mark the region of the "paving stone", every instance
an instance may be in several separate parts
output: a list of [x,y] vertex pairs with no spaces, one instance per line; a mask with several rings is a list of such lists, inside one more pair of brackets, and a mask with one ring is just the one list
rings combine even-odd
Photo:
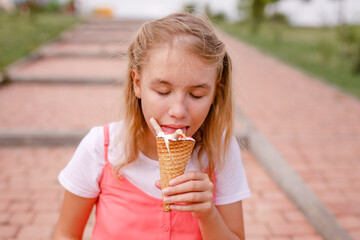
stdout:
[[304,235],[315,234],[315,232],[313,228],[308,225],[304,225],[300,224],[296,225],[290,225],[285,222],[269,222],[270,230],[274,235],[281,236],[288,236],[290,237],[298,235]]
[[49,44],[42,47],[35,53],[43,57],[103,57],[108,58],[115,57],[118,59],[123,59],[126,54],[128,46],[127,44],[94,44],[90,43],[86,44],[82,43],[60,42],[56,42]]
[[34,220],[34,224],[36,225],[40,225],[45,224],[55,226],[56,223],[58,219],[59,215],[59,211],[55,211],[57,212],[41,212],[37,214]]
[[[297,209],[295,205],[291,203],[287,197],[271,179],[256,161],[250,153],[242,151],[243,161],[248,179],[249,185],[252,191],[252,197],[244,201],[244,212],[245,226],[247,239],[262,237],[269,239],[281,237],[291,239],[298,235],[302,235],[313,236],[321,239],[321,238],[307,221],[299,221],[305,219],[301,212]],[[264,183],[266,181],[271,188],[271,192],[275,195],[278,200],[270,200],[263,197],[270,190],[260,189],[255,187],[259,183],[255,180],[260,177]],[[289,213],[291,213],[293,217],[289,217]]]
[[359,230],[360,220],[360,216],[356,216],[349,214],[350,215],[345,215],[339,216],[339,221],[347,228],[351,230]]
[[8,74],[10,81],[21,82],[38,82],[61,83],[88,83],[107,84],[111,83],[114,84],[120,81],[122,81],[126,71],[127,63],[119,57],[100,58],[66,58],[62,57],[44,58],[33,59],[11,67],[8,72]]
[[74,31],[70,31],[65,33],[60,37],[60,41],[70,42],[75,43],[106,43],[129,44],[131,41],[135,36],[136,32],[132,31],[118,31],[118,30],[102,32],[104,33],[100,34],[99,35],[99,31],[87,30],[76,30]]
[[[9,189],[0,195],[0,203],[7,199],[10,201],[9,207],[0,210],[0,216],[4,216],[9,215],[5,222],[0,222],[0,236],[10,236],[14,239],[50,239],[55,223],[55,219],[58,213],[62,198],[59,193],[63,191],[58,182],[56,180],[55,184],[51,184],[48,190],[40,192],[43,195],[39,195],[39,190],[32,189],[28,189],[24,195],[24,190],[13,190]],[[61,169],[65,167],[75,149],[74,147],[68,148],[33,148],[0,148],[0,169],[9,172],[11,176],[17,177],[18,171],[15,170],[20,166],[28,166],[23,173],[30,181],[38,175],[43,175],[47,177],[41,179],[45,182],[52,182],[57,176]],[[54,174],[43,174],[48,171]],[[55,191],[58,195],[57,197],[53,196]],[[33,166],[36,166],[36,170],[32,170]],[[44,196],[40,200],[39,196]]]
[[112,20],[100,19],[89,19],[88,21],[82,24],[76,26],[74,29],[87,29],[99,31],[100,33],[104,31],[114,30],[123,31],[123,30],[128,31],[130,30],[137,31],[141,26],[144,22],[143,20],[129,20],[123,19],[119,21],[111,19]]
[[17,231],[18,231],[18,227],[16,226],[1,226],[0,224],[0,237],[4,238],[8,237],[6,238],[14,237]]
[[14,200],[10,205],[8,211],[14,214],[19,213],[26,213],[30,211],[31,207],[32,204],[26,199],[22,199],[17,201]]
[[42,225],[27,225],[29,226],[24,226],[24,227],[20,229],[19,234],[18,234],[16,239],[19,240],[46,240],[51,239],[52,234],[53,232],[53,228],[52,226]]
[[[9,212],[5,209],[1,209],[0,212],[1,212],[0,217],[0,226],[4,226],[9,224],[11,216]],[[3,201],[2,199],[1,201]]]
[[355,239],[360,239],[360,231],[358,230],[352,231],[354,230],[350,230],[350,232],[351,236]]
[[305,222],[307,221],[303,214],[301,212],[294,210],[296,211],[288,211],[284,212],[285,219],[286,219],[291,222]]
[[120,107],[120,102],[122,91],[121,87],[114,86],[92,85],[59,85],[53,86],[49,84],[10,84],[0,88],[0,107],[1,111],[0,118],[0,125],[2,129],[15,130],[24,130],[28,129],[45,130],[66,130],[83,129],[88,130],[93,126],[106,124],[119,119]]
[[34,218],[34,214],[31,212],[19,212],[21,213],[16,213],[11,215],[9,222],[14,225],[29,225],[33,222]]

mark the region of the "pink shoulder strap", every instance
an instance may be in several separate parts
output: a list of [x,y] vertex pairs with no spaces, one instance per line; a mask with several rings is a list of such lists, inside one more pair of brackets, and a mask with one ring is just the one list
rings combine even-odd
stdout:
[[109,164],[108,159],[108,154],[109,138],[109,125],[105,125],[103,128],[104,134],[104,157],[106,165],[108,162]]

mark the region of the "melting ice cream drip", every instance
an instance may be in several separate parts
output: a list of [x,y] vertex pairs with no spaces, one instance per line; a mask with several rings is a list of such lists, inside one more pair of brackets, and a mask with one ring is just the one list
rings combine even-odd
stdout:
[[183,133],[181,129],[178,129],[174,132],[176,133],[170,134],[165,134],[164,132],[160,132],[158,135],[158,137],[162,137],[164,139],[167,149],[172,160],[173,162],[173,158],[169,147],[169,140],[171,140],[178,141],[180,136],[184,134]]
[[[170,151],[169,144],[169,140],[178,141],[181,136],[182,136],[185,138],[186,138],[185,133],[184,135],[181,129],[178,129],[174,132],[176,133],[169,134],[165,134],[162,130],[160,126],[154,118],[150,118],[150,122],[152,125],[157,135],[157,137],[162,137],[164,140],[168,151],[172,159],[172,155]],[[193,140],[194,139],[190,138],[191,139]]]
[[[170,186],[169,181],[175,177],[183,174],[195,143],[195,141],[192,137],[188,137],[179,130],[172,134],[165,134],[161,128],[157,123],[154,118],[150,119],[151,124],[156,132],[157,137],[156,138],[157,148],[159,160],[160,173],[161,183],[162,181],[161,187],[162,189]],[[167,212],[171,211],[170,204],[163,202],[163,211]],[[175,153],[171,155],[170,149],[171,144],[171,150]]]
[[177,129],[175,132],[176,133],[165,134],[158,123],[157,122],[154,118],[150,118],[150,122],[154,129],[157,135],[157,137],[162,137],[164,140],[166,144],[169,153],[171,156],[171,154],[169,146],[169,140],[175,141],[182,140],[188,140],[195,141],[192,137],[188,137],[183,133],[181,129]]

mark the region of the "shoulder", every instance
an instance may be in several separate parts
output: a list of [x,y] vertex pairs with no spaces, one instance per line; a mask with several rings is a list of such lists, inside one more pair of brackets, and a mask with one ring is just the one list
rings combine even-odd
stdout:
[[[82,140],[79,146],[79,147],[83,147],[91,151],[91,150],[94,151],[98,152],[99,151],[103,152],[104,150],[103,145],[104,147],[104,140],[105,132],[104,134],[105,129],[104,126],[96,126],[90,129],[90,130],[85,136]],[[109,130],[110,146],[114,146],[118,135],[123,125],[122,122],[114,122],[107,124]]]
[[104,141],[104,137],[103,128],[102,126],[96,126],[90,129],[90,130],[84,137],[81,141],[78,147],[84,147],[88,149],[96,149],[97,147],[98,146],[102,144],[98,144]]
[[[59,179],[60,183],[69,191],[79,196],[89,198],[96,197],[99,192],[99,183],[105,163],[104,154],[105,149],[104,146],[104,130],[103,126],[96,126],[91,129],[81,141],[67,166],[60,172]],[[117,123],[109,123],[110,135],[110,139],[113,138],[112,130],[116,129]]]
[[124,149],[124,141],[123,137],[124,137],[122,133],[124,128],[124,123],[125,122],[122,121],[118,122],[113,122],[109,124],[108,123],[109,129],[109,144],[108,153],[109,161],[112,165],[116,165],[121,163],[121,162],[125,160],[122,158]]

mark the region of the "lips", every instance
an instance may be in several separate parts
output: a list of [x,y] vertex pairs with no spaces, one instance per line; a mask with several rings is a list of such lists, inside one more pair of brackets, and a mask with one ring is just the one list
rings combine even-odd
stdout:
[[176,126],[162,125],[161,127],[163,131],[163,132],[167,133],[166,132],[174,133],[177,129],[181,129],[184,134],[186,135],[188,127],[181,125],[183,126]]

